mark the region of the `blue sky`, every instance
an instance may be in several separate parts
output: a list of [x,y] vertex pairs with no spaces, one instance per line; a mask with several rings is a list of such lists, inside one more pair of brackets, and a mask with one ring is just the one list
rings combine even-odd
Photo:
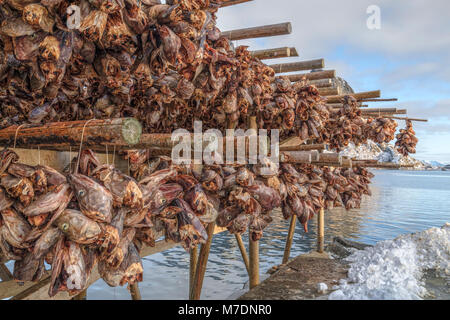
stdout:
[[[425,1],[421,0],[387,0],[381,1],[355,0],[318,0],[309,2],[298,0],[255,0],[248,3],[221,9],[218,14],[221,31],[285,22],[292,22],[294,32],[290,35],[252,40],[237,41],[235,45],[249,45],[251,50],[264,49],[287,46],[296,46],[300,57],[266,61],[270,63],[288,62],[321,58],[325,59],[326,69],[335,69],[340,76],[348,81],[355,91],[381,90],[383,98],[398,98],[399,102],[371,103],[370,107],[395,107],[408,110],[408,116],[429,119],[429,123],[415,123],[415,129],[420,140],[415,157],[421,160],[436,160],[450,164],[450,1],[446,0]],[[370,5],[377,5],[381,10],[381,30],[369,30],[366,23],[369,16],[366,11]],[[404,121],[399,121],[399,127],[404,127]]]

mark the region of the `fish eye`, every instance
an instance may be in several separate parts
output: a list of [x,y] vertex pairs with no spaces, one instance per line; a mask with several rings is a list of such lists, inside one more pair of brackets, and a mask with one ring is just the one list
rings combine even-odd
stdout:
[[200,204],[200,200],[197,200],[195,203],[196,207],[197,206]]
[[166,199],[161,199],[160,203],[161,201],[161,204],[165,204],[166,203]]
[[69,224],[65,223],[64,222],[61,226],[62,231],[66,232],[69,228]]
[[227,219],[229,222],[231,220],[231,216],[228,216]]
[[79,196],[84,196],[85,195],[85,191],[83,190],[79,190],[78,193]]

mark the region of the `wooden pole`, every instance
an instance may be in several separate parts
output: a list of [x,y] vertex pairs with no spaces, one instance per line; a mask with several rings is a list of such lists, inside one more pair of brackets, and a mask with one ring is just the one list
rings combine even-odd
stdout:
[[0,279],[3,281],[8,281],[13,279],[13,276],[9,270],[4,263],[0,263]]
[[283,48],[279,48],[262,50],[253,51],[251,52],[252,56],[261,60],[275,59],[279,58],[292,57],[298,57],[298,53],[296,49],[292,47],[293,48],[287,47],[281,47]]
[[12,126],[0,131],[0,145],[13,147],[15,142],[17,148],[37,148],[38,146],[42,149],[68,150],[72,147],[79,147],[83,135],[83,146],[89,147],[100,146],[103,151],[106,145],[115,145],[117,148],[134,146],[139,142],[142,132],[142,125],[135,118],[118,118],[116,119],[96,120],[50,123],[39,126],[27,124],[20,126]]
[[428,122],[428,120],[426,119],[409,118],[400,117],[390,116],[384,116],[383,118],[395,119],[396,120],[401,120],[420,122]]
[[230,6],[244,3],[249,2],[254,0],[226,0],[220,4],[220,6],[221,8]]
[[132,300],[142,300],[142,299],[138,283],[137,282],[131,285],[130,286],[130,292]]
[[190,266],[189,285],[189,295],[191,291],[192,292],[195,276],[197,264],[198,262],[198,247],[194,247],[196,248],[191,249],[190,256]]
[[303,80],[304,78],[307,80],[315,80],[328,79],[332,79],[336,77],[336,71],[334,70],[327,70],[323,71],[316,71],[308,73],[304,73],[291,75],[288,75],[288,78],[293,82],[297,82]]
[[328,163],[337,163],[342,164],[342,156],[337,153],[321,153],[319,156],[319,160],[315,162]]
[[396,98],[385,99],[381,99],[373,98],[374,99],[369,98],[367,99],[362,99],[359,101],[364,102],[395,102],[399,100]]
[[381,109],[378,111],[369,111],[369,112],[364,109],[361,114],[361,115],[366,117],[368,116],[375,117],[379,117],[397,115],[403,115],[407,114],[407,110],[405,109],[397,109],[385,110]]
[[308,81],[308,85],[313,85],[318,88],[330,88],[334,86],[334,81],[331,79],[321,79],[317,80],[310,80]]
[[285,246],[284,254],[283,257],[282,264],[286,264],[289,260],[293,239],[295,233],[295,229],[297,218],[296,214],[295,216],[294,214],[291,218],[289,230]]
[[194,281],[191,293],[190,294],[190,300],[200,300],[202,287],[206,270],[210,250],[214,231],[215,227],[215,222],[209,224],[207,228],[208,238],[205,244],[201,246],[200,252],[197,264]]
[[288,152],[284,152],[280,153],[280,161],[284,163],[291,163],[306,164],[310,164],[312,161],[312,157],[310,153],[309,152],[299,151],[286,151]]
[[74,300],[87,300],[87,289],[83,291],[71,299]]
[[329,88],[318,88],[319,93],[320,95],[325,97],[327,96],[331,96],[340,95],[341,93],[341,89],[338,87],[331,87]]
[[[249,266],[250,274],[249,285],[251,289],[259,285],[260,280],[259,277],[259,241],[253,241],[250,230],[249,233]],[[249,129],[253,129],[257,130],[257,123],[256,118],[257,117],[253,116],[249,118]]]
[[244,262],[248,275],[250,276],[250,266],[249,260],[246,249],[243,242],[242,237],[240,234],[235,234],[235,237]]
[[318,219],[318,251],[319,253],[323,253],[324,251],[324,210],[322,207],[319,212]]
[[354,93],[342,95],[330,96],[325,99],[327,99],[327,103],[341,103],[344,97],[347,96],[352,96],[359,101],[363,99],[370,98],[378,98],[381,96],[381,92],[382,91],[378,90],[376,91],[362,92],[358,93]]
[[292,26],[290,22],[286,22],[288,23],[283,23],[271,25],[261,26],[249,28],[226,31],[222,32],[221,35],[227,38],[232,41],[239,40],[248,39],[277,36],[289,34],[292,32]]
[[315,59],[317,60],[304,61],[292,63],[288,63],[280,64],[269,65],[275,72],[276,73],[284,73],[289,72],[300,71],[316,69],[320,69],[325,67],[325,64],[324,59]]

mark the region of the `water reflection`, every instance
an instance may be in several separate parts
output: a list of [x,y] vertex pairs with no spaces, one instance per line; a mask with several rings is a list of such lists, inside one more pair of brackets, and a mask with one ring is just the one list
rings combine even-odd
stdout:
[[[348,211],[336,209],[326,212],[325,221],[326,225],[325,238],[327,243],[337,236],[372,244],[381,240],[391,239],[401,234],[421,231],[434,227],[439,227],[450,221],[450,173],[438,172],[419,172],[375,171],[376,176],[373,181],[372,196],[364,199],[361,209]],[[175,248],[168,251],[148,257],[144,259],[144,281],[140,286],[143,299],[187,299],[189,280],[189,255],[181,248]],[[240,290],[248,279],[247,273],[239,252],[234,236],[224,233],[214,237],[203,288],[202,299],[225,299],[237,290]],[[273,266],[281,263],[289,222],[283,220],[280,212],[274,212],[274,221],[267,230],[260,244],[260,269],[263,274]],[[301,225],[297,224],[291,255],[295,256],[310,251],[316,247],[316,221],[311,221],[309,228],[310,233],[306,234]],[[109,288],[101,279],[88,290],[88,299],[129,299],[130,295],[125,288]],[[248,238],[243,236],[244,243],[248,243]]]

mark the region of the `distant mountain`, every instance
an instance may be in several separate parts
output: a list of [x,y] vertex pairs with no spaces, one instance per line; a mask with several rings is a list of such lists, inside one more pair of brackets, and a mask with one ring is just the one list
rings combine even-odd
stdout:
[[429,165],[433,167],[437,167],[440,168],[446,166],[446,165],[437,161],[424,161],[424,163]]

